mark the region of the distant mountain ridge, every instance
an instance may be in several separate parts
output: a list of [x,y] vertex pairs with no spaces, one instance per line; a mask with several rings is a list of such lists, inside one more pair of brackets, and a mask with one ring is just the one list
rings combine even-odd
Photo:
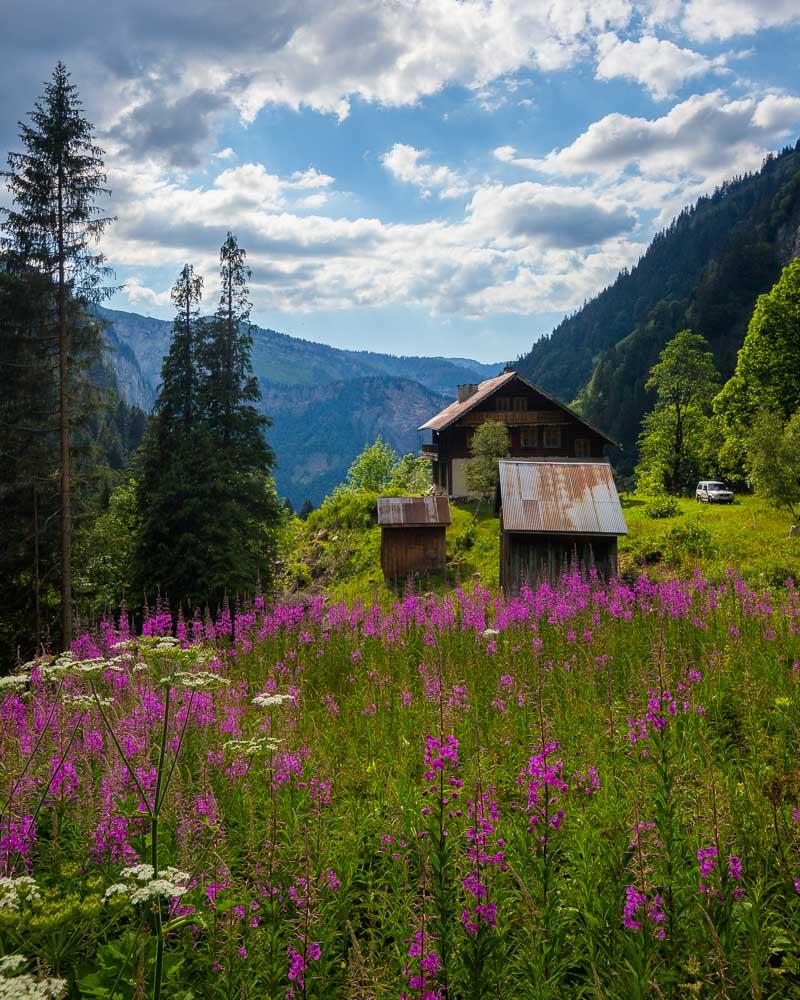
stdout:
[[[262,409],[274,422],[267,435],[277,454],[276,482],[279,493],[298,507],[306,497],[317,503],[342,480],[355,455],[379,434],[400,453],[418,450],[417,427],[454,398],[459,383],[479,382],[500,372],[504,363],[489,365],[463,358],[393,356],[374,352],[343,350],[255,326],[253,333],[253,368],[262,390]],[[110,356],[120,393],[128,401],[149,411],[155,399],[163,361],[171,336],[173,322],[100,307],[99,314],[105,323]]]
[[733,179],[680,214],[667,229],[657,235],[634,269],[622,271],[615,282],[539,341],[515,364],[520,372],[565,401],[572,400],[585,416],[623,444],[624,450],[617,463],[628,472],[635,462],[635,445],[643,415],[654,401],[644,387],[650,370],[663,346],[679,329],[690,328],[708,338],[723,379],[731,375],[757,297],[771,288],[784,265],[800,253],[800,143],[766,159],[759,172]]

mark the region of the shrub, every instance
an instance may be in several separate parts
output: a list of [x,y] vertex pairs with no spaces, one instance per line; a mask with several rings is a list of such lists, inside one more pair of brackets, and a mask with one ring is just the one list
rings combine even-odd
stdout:
[[651,519],[665,519],[675,517],[679,512],[677,501],[675,497],[665,494],[649,496],[645,504],[644,511],[645,516]]

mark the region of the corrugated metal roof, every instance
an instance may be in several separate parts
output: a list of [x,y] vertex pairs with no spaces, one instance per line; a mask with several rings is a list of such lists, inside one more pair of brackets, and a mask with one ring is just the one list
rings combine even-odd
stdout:
[[382,526],[427,526],[448,525],[452,522],[448,497],[431,495],[422,497],[403,497],[379,498],[377,502],[378,524]]
[[500,461],[499,487],[504,530],[551,534],[626,535],[627,529],[610,466],[604,462]]
[[463,402],[454,402],[417,429],[442,430],[469,411],[503,385],[515,377],[515,372],[506,372],[498,376],[480,383],[476,392]]
[[451,425],[508,382],[517,379],[571,415],[579,422],[592,430],[610,444],[621,448],[621,445],[577,412],[540,387],[512,370],[480,383],[476,392],[465,401],[452,403],[418,428],[418,431],[427,430],[441,431]]

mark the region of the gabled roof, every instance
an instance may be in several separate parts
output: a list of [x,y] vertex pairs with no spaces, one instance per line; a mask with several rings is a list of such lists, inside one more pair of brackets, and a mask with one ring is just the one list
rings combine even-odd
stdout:
[[621,447],[618,442],[611,438],[581,415],[539,386],[529,381],[514,371],[510,371],[480,383],[476,392],[466,400],[452,403],[417,429],[420,431],[429,429],[436,431],[444,430],[491,396],[503,386],[516,379],[572,416],[579,422],[599,435],[608,443],[617,447]]
[[547,534],[577,534],[615,536],[627,534],[627,527],[619,500],[610,464],[600,461],[559,461],[501,460],[499,466],[499,491],[503,530]]
[[379,498],[377,502],[378,524],[382,526],[445,526],[452,523],[448,497],[430,495],[422,497],[401,497]]
[[481,402],[488,398],[498,389],[515,378],[515,372],[505,372],[499,376],[484,381],[480,383],[476,392],[467,399],[462,402],[455,401],[418,428],[418,430],[430,429],[438,431],[446,428],[472,409]]

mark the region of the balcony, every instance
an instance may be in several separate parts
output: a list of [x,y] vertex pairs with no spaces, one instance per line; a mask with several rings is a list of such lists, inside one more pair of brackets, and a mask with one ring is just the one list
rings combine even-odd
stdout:
[[438,445],[434,444],[422,444],[421,449],[421,453],[422,457],[434,461],[438,461]]

